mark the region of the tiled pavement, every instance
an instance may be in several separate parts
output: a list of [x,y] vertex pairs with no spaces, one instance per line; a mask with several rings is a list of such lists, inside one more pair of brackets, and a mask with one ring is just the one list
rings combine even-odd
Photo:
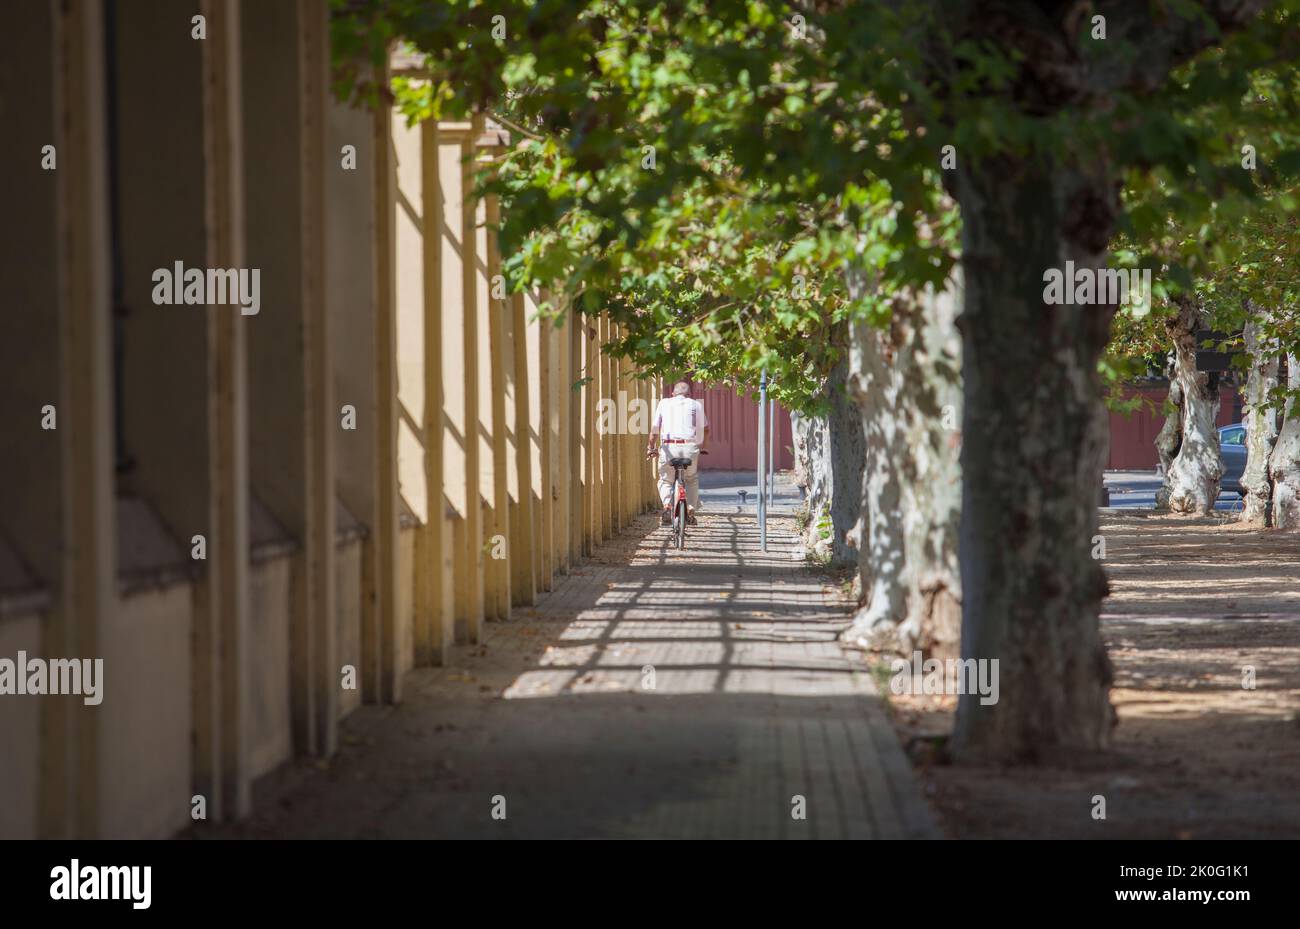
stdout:
[[808,571],[798,557],[791,519],[772,520],[767,554],[760,551],[753,516],[718,513],[702,517],[680,553],[652,517],[643,517],[511,622],[490,624],[483,646],[456,648],[447,667],[412,671],[401,707],[363,707],[345,721],[341,754],[328,763],[295,763],[257,785],[257,813],[240,826],[214,828],[208,834],[237,836],[368,837],[691,837],[814,838],[926,837],[937,833],[868,676],[835,639],[848,619],[831,582]]

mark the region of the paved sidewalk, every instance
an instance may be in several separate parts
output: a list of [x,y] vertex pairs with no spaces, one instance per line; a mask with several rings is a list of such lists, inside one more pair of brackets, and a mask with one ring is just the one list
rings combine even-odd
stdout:
[[[362,707],[344,722],[341,754],[328,763],[296,762],[258,783],[255,816],[236,827],[203,828],[202,835],[309,837],[520,837],[851,838],[933,836],[937,833],[867,673],[836,642],[848,618],[833,583],[808,571],[798,557],[792,519],[772,520],[767,554],[758,551],[756,524],[749,514],[704,514],[679,554],[652,516],[643,517],[557,585],[534,609],[517,609],[514,621],[489,624],[485,645],[456,649],[447,667],[412,671],[401,707]],[[791,815],[802,805],[806,820]]]

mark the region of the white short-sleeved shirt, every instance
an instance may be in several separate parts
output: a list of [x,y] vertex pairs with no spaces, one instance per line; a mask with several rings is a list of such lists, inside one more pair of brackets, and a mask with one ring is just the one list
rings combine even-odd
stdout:
[[674,440],[698,443],[702,438],[704,428],[708,427],[709,423],[702,403],[687,396],[674,396],[660,401],[656,414],[655,427],[662,441]]

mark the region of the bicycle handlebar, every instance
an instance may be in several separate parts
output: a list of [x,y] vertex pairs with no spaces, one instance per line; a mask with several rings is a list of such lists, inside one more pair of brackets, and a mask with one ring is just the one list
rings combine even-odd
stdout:
[[[646,459],[654,458],[655,452],[647,448],[646,455]],[[706,449],[699,449],[699,455],[708,455],[709,451]]]

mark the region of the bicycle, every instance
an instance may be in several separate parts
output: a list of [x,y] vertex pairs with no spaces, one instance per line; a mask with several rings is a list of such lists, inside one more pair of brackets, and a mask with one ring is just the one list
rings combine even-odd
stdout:
[[[674,486],[670,499],[674,501],[673,508],[673,533],[676,548],[680,549],[684,548],[686,526],[689,516],[686,487],[683,472],[693,463],[689,457],[676,457],[669,460],[669,464],[674,468]],[[708,454],[707,450],[700,449],[698,453],[702,456]]]

